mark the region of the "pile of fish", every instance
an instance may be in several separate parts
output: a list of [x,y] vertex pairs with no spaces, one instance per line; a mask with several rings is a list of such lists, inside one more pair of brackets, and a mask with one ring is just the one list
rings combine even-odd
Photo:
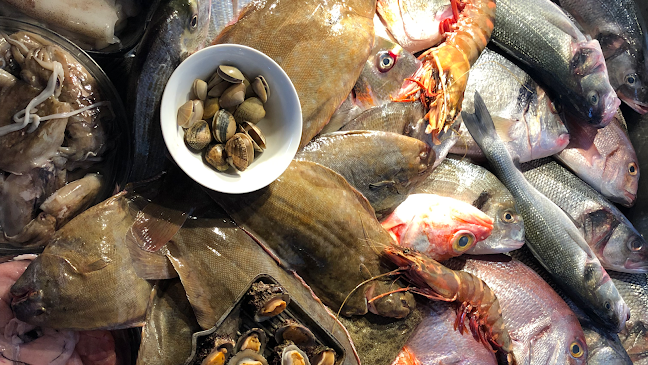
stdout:
[[[648,36],[639,5],[631,0],[481,0],[282,0],[252,1],[162,0],[156,8],[132,60],[127,99],[135,157],[128,187],[70,220],[47,239],[45,248],[28,266],[18,258],[10,264],[23,266],[0,303],[28,330],[4,329],[26,348],[55,332],[81,344],[79,331],[142,329],[136,364],[266,364],[258,351],[234,349],[234,338],[250,339],[246,326],[228,324],[227,318],[244,318],[263,327],[261,318],[249,319],[239,305],[253,283],[268,275],[282,285],[271,311],[286,309],[288,296],[336,346],[335,357],[295,351],[299,336],[279,345],[273,363],[326,365],[537,364],[648,364],[648,218],[648,186],[639,173],[648,163],[644,128],[648,122]],[[167,159],[159,125],[159,107],[164,85],[178,63],[208,44],[237,43],[258,49],[274,59],[288,73],[299,95],[304,123],[300,149],[285,173],[265,188],[247,194],[226,194],[203,189]],[[3,206],[0,219],[12,213]],[[213,334],[230,333],[227,341]]]

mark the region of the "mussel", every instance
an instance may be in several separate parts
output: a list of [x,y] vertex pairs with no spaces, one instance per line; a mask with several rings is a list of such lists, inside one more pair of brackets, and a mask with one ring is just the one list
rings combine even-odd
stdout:
[[248,293],[249,297],[250,295],[249,303],[254,309],[254,317],[255,321],[260,322],[268,319],[279,314],[285,310],[290,301],[290,297],[286,292],[284,288],[276,284],[268,284],[261,282],[255,282]]
[[216,113],[212,122],[212,130],[215,140],[222,143],[226,143],[229,139],[233,137],[236,132],[236,123],[234,118],[231,113],[223,109],[221,109]]
[[226,171],[230,166],[226,158],[226,153],[225,148],[223,144],[216,144],[209,146],[205,153],[205,161],[219,171]]
[[214,348],[210,354],[201,362],[201,365],[224,365],[228,357],[230,357],[233,352],[234,348],[234,341],[229,338],[216,338],[214,342]]
[[205,148],[211,142],[212,138],[208,123],[204,120],[200,120],[195,123],[188,129],[185,132],[184,138],[186,143],[193,149],[199,151]]
[[259,152],[263,152],[266,147],[266,142],[265,137],[257,126],[249,122],[242,122],[241,126],[247,135],[252,139],[253,143],[254,149]]
[[261,75],[258,75],[253,81],[251,85],[252,89],[258,97],[263,103],[267,102],[269,95],[269,87],[265,78]]
[[247,350],[251,350],[257,353],[262,354],[264,351],[267,344],[267,337],[265,333],[262,329],[258,328],[252,328],[243,334],[238,340],[236,345],[236,349],[237,353],[241,351]]
[[289,345],[283,349],[281,356],[281,365],[310,365],[310,361],[305,353],[295,345]]
[[[252,97],[245,100],[239,105],[234,114],[235,119],[240,123],[246,121],[250,122],[254,124],[258,123],[266,114],[262,101],[257,97]],[[222,107],[222,100],[221,105]]]
[[315,337],[309,329],[298,322],[292,319],[287,319],[282,326],[277,329],[275,333],[275,339],[278,343],[282,343],[285,341],[290,341],[298,345],[302,345],[306,346],[310,345],[314,345],[316,341]]
[[217,69],[218,75],[225,80],[231,83],[243,83],[245,78],[241,71],[236,67],[224,65],[220,65]]
[[250,137],[243,133],[236,133],[232,138],[228,140],[225,147],[227,154],[227,159],[228,163],[240,171],[244,171],[254,159],[254,149],[252,141]]
[[228,365],[268,365],[267,360],[261,355],[251,350],[243,350],[232,357],[228,363]]

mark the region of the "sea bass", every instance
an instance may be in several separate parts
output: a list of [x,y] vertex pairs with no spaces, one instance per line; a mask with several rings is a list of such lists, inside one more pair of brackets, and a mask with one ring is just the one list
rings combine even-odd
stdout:
[[131,68],[128,90],[128,108],[132,121],[133,148],[134,148],[133,164],[129,181],[140,181],[157,175],[164,169],[166,162],[165,153],[166,149],[160,126],[160,103],[165,86],[175,68],[186,58],[203,47],[206,41],[210,18],[211,2],[207,0],[168,0],[159,5],[137,50],[135,59]]
[[489,236],[493,228],[493,220],[483,212],[469,204],[455,199],[432,194],[411,194],[388,216],[380,223],[388,231],[398,246],[414,249],[438,261],[461,255],[471,248],[478,242],[483,240]]
[[616,331],[622,330],[629,315],[629,310],[603,267],[567,214],[532,186],[516,167],[502,140],[497,137],[493,122],[480,95],[477,91],[474,96],[475,114],[462,113],[463,120],[474,139],[486,155],[496,174],[515,198],[516,204],[525,222],[525,234],[534,255],[573,298],[604,325]]
[[[568,131],[547,94],[529,75],[503,56],[486,48],[471,68],[466,89],[466,95],[473,95],[475,91],[479,91],[492,115],[499,137],[505,141],[512,156],[519,156],[520,163],[552,155],[559,152],[566,147],[569,141]],[[456,154],[473,158],[483,159],[483,153],[475,143],[463,124],[459,128],[460,138],[449,153]],[[474,109],[471,98],[464,98],[462,108],[469,110]]]
[[275,60],[287,73],[294,85],[300,100],[303,119],[302,137],[300,147],[305,146],[328,122],[334,111],[348,95],[358,77],[371,50],[374,35],[373,24],[373,17],[375,13],[375,0],[328,1],[324,3],[314,0],[272,0],[265,2],[255,2],[246,8],[235,23],[226,27],[214,41],[214,44],[227,43],[243,44],[259,50]]
[[295,159],[315,162],[327,167],[340,174],[354,187],[366,197],[374,209],[378,218],[388,214],[407,198],[408,194],[417,183],[426,177],[431,170],[434,153],[428,145],[419,140],[398,134],[378,131],[350,131],[325,134],[313,140],[296,155]]
[[552,97],[563,105],[566,111],[578,116],[583,120],[596,127],[603,127],[611,121],[620,103],[609,81],[604,58],[598,41],[588,41],[574,23],[564,14],[560,8],[549,0],[528,1],[524,0],[500,0],[497,4],[495,27],[492,36],[494,43],[527,67],[524,69],[536,80],[552,91]]
[[615,205],[610,202],[584,182],[556,162],[549,159],[530,162],[522,166],[524,177],[539,191],[561,208],[572,218],[585,239],[597,256],[604,267],[609,270],[634,273],[643,273],[648,272],[648,245],[634,227]]
[[646,311],[648,307],[648,276],[645,274],[632,274],[611,272],[610,276],[629,306],[631,314],[626,330],[620,333],[619,337],[634,364],[643,365],[648,364],[648,315]]
[[596,190],[612,201],[616,202],[628,207],[633,205],[636,199],[640,175],[640,169],[636,153],[625,129],[625,120],[619,110],[610,124],[604,128],[598,129],[581,124],[568,118],[567,122],[571,133],[571,139],[569,145],[555,157]]
[[[639,170],[648,169],[648,137],[648,115],[644,114],[635,120],[628,119],[633,122],[628,124],[628,134],[637,155],[640,159],[637,161]],[[648,180],[645,176],[638,184],[637,191],[637,198],[633,207],[624,210],[627,218],[631,221],[639,233],[641,233],[644,237],[648,237]]]
[[637,2],[630,0],[616,0],[612,1],[600,0],[591,1],[573,0],[559,0],[560,6],[569,12],[584,29],[585,33],[598,40],[601,46],[609,74],[610,83],[616,91],[619,98],[639,113],[644,114],[648,111],[648,65],[646,61],[648,57],[648,39],[645,21],[641,15]]
[[57,231],[43,252],[29,266],[25,272],[13,286],[10,293],[14,296],[12,306],[17,318],[31,324],[50,327],[83,330],[128,328],[142,323],[146,311],[152,284],[137,276],[133,268],[125,237],[134,220],[128,200],[122,192],[83,212]]
[[498,298],[505,324],[514,343],[513,351],[519,364],[586,364],[588,356],[587,346],[583,331],[575,315],[555,291],[534,271],[519,261],[503,255],[488,255],[490,256],[459,257],[445,263],[448,267],[465,271],[478,277],[490,287]]
[[493,228],[489,237],[476,243],[474,247],[465,252],[468,254],[484,254],[503,253],[520,248],[524,243],[524,223],[515,206],[515,202],[511,194],[501,182],[490,172],[484,168],[464,160],[452,159],[448,158],[443,161],[424,181],[416,186],[413,193],[430,193],[453,198],[471,204],[485,213],[493,220]]

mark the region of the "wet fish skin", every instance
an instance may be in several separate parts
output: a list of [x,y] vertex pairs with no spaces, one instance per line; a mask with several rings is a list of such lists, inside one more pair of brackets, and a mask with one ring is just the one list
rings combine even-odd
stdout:
[[584,29],[586,33],[599,41],[605,57],[611,85],[616,90],[618,97],[640,114],[648,113],[648,66],[645,62],[648,55],[648,41],[645,22],[635,1],[627,0],[604,1],[560,0],[560,6],[572,15]]
[[316,0],[271,0],[264,2],[257,2],[246,8],[235,23],[225,28],[214,41],[214,44],[227,43],[243,44],[259,50],[273,59],[284,69],[294,85],[300,99],[303,121],[302,136],[300,147],[305,146],[328,122],[333,113],[351,91],[368,57],[374,36],[373,19],[375,12],[375,0],[328,1],[324,3]]
[[598,129],[581,124],[567,117],[568,128],[572,131],[569,145],[562,151],[556,155],[557,159],[567,166],[583,180],[610,200],[628,207],[632,206],[636,200],[641,168],[633,145],[624,127],[625,123],[623,116],[619,110],[610,124],[604,128]]
[[[648,169],[648,141],[646,137],[648,134],[648,116],[645,114],[637,118],[632,118],[628,117],[628,134],[634,148],[638,157],[638,166],[639,170]],[[648,178],[644,177],[639,180],[637,191],[637,197],[634,206],[624,210],[627,218],[632,222],[635,227],[644,237],[648,237],[648,215],[646,210],[648,207]]]
[[82,330],[127,328],[143,322],[152,285],[137,276],[131,264],[131,259],[125,241],[126,233],[134,219],[124,191],[83,212],[57,231],[41,255],[35,259],[11,289],[14,298],[12,306],[17,318],[30,324],[56,328]]
[[648,306],[648,276],[645,274],[634,274],[610,272],[610,276],[629,306],[631,314],[630,319],[627,323],[627,329],[618,335],[628,353],[634,364],[648,364],[648,316],[646,309]]
[[562,11],[559,7],[548,0],[535,1],[513,0],[503,0],[498,2],[492,39],[497,46],[516,59],[533,78],[551,90],[551,96],[565,107],[566,112],[572,113],[593,126],[601,128],[610,122],[620,103],[609,81],[602,52],[597,40],[588,41],[576,26]]
[[162,172],[166,164],[166,148],[162,137],[159,112],[162,95],[167,82],[176,67],[191,54],[202,48],[207,40],[207,33],[210,23],[211,2],[207,0],[168,0],[159,5],[139,46],[129,74],[127,104],[128,112],[132,119],[133,151],[134,149],[133,164],[129,181],[141,181],[157,175]]
[[463,270],[480,278],[493,290],[500,304],[505,324],[514,343],[513,350],[516,360],[521,364],[585,364],[589,361],[585,336],[576,316],[562,299],[539,275],[521,262],[504,255],[468,256],[464,255],[443,263],[450,268]]
[[[486,48],[471,68],[466,88],[466,95],[472,95],[475,91],[479,91],[492,115],[499,135],[506,143],[511,155],[518,156],[521,163],[552,155],[559,152],[566,147],[569,141],[568,131],[548,95],[527,73],[503,56]],[[472,158],[484,159],[483,154],[472,138],[462,123],[459,140],[449,152]],[[474,110],[471,98],[464,98],[462,109]]]
[[550,159],[544,159],[531,162],[522,166],[523,175],[533,186],[567,213],[574,221],[585,239],[591,248],[596,254],[604,268],[610,270],[633,273],[643,273],[648,272],[648,245],[644,239],[618,208],[584,182],[554,161]]
[[347,181],[367,198],[374,209],[378,218],[390,213],[405,199],[414,186],[426,176],[431,170],[434,153],[428,145],[416,139],[394,133],[375,131],[349,131],[326,134],[313,140],[296,155],[295,159],[315,162],[327,167],[343,176]]
[[492,120],[478,92],[474,95],[476,114],[462,113],[463,120],[471,134],[486,155],[496,174],[512,194],[525,223],[525,236],[534,255],[541,263],[575,300],[579,304],[603,325],[613,330],[622,331],[630,311],[600,263],[568,216],[557,206],[533,187],[516,167],[503,142],[497,137]]
[[481,210],[493,219],[493,229],[490,236],[479,242],[472,248],[465,252],[468,254],[490,254],[507,252],[520,248],[524,243],[524,221],[515,206],[515,202],[511,194],[501,182],[490,172],[484,168],[464,160],[447,158],[421,183],[416,186],[413,193],[428,193],[455,198],[475,206]]

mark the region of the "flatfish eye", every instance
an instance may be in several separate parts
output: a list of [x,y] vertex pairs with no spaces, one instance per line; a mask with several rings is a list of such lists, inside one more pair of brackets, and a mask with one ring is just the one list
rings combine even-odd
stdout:
[[198,20],[197,14],[194,14],[191,19],[190,22],[190,26],[192,29],[196,28]]
[[584,351],[582,346],[577,342],[574,342],[570,344],[570,355],[575,358],[579,358],[583,356],[584,355]]
[[502,218],[501,216],[503,222],[508,223],[513,223],[515,220],[515,218],[513,214],[509,211],[505,211],[504,213],[503,211]]
[[378,53],[378,56],[377,67],[380,72],[386,72],[392,69],[395,64],[396,60],[396,58],[394,54],[388,51],[383,51]]
[[473,246],[475,242],[475,237],[473,233],[468,231],[458,231],[453,240],[453,249],[457,252],[463,252],[467,250]]
[[630,162],[628,166],[628,173],[633,176],[637,175],[638,171],[637,166],[635,162]]

